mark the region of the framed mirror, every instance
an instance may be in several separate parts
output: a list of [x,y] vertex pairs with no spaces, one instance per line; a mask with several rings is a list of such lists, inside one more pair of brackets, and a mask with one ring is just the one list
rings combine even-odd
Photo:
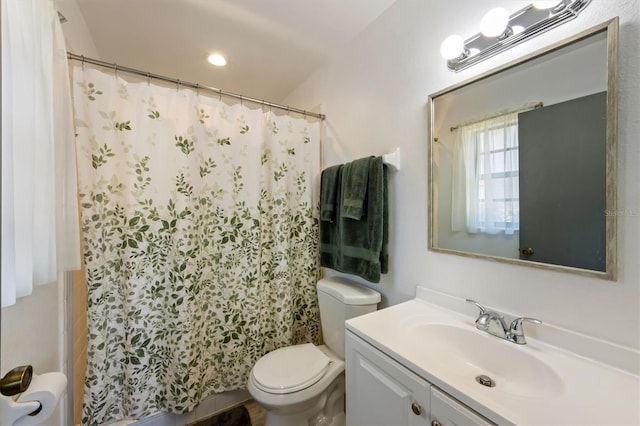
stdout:
[[618,17],[515,61],[429,96],[429,249],[433,251],[587,275],[612,280],[616,279],[616,215],[617,67]]

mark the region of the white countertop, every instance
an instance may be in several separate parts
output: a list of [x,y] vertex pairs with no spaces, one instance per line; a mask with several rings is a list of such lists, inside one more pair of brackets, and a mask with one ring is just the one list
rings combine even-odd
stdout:
[[[382,351],[415,373],[489,419],[501,425],[609,425],[640,425],[640,376],[576,354],[527,336],[527,345],[519,345],[496,338],[475,328],[474,318],[419,299],[414,300],[346,321],[347,329]],[[434,323],[466,328],[498,340],[498,344],[511,345],[508,349],[522,351],[542,362],[556,372],[560,380],[554,391],[533,396],[525,396],[501,390],[499,386],[489,388],[477,384],[474,378],[469,378],[452,371],[446,352],[440,353],[437,342],[421,341],[408,337],[406,330],[416,323]]]

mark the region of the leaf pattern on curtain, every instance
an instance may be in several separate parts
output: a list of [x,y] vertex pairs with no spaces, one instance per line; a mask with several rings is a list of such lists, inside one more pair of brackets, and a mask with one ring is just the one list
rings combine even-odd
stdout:
[[224,103],[188,90],[163,87],[147,83],[130,83],[96,69],[74,67],[74,81],[80,197],[88,291],[88,363],[82,424],[95,425],[122,418],[141,418],[159,411],[187,412],[210,394],[246,387],[247,376],[256,360],[266,353],[285,345],[319,341],[319,317],[316,292],[318,273],[318,224],[317,181],[319,173],[319,124]]

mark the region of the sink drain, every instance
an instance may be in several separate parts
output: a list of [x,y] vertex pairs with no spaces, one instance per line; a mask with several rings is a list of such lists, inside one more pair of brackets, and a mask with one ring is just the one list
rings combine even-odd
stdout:
[[496,385],[495,381],[488,376],[486,375],[480,375],[475,378],[475,379],[478,383],[484,386],[489,387],[495,387]]

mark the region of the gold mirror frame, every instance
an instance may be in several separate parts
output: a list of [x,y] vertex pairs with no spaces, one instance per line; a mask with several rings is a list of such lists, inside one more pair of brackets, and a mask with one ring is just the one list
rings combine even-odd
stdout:
[[[431,251],[462,256],[543,269],[571,273],[615,281],[617,274],[617,214],[605,214],[607,212],[616,212],[617,198],[617,129],[618,49],[619,17],[607,21],[525,56],[450,87],[429,95],[428,100],[428,193],[429,200],[428,217],[429,224],[428,237],[428,247]],[[435,136],[433,132],[435,120],[434,100],[438,97],[504,71],[565,47],[601,32],[607,32],[607,88],[606,161],[606,212],[602,212],[606,215],[606,267],[604,272],[578,268],[482,254],[436,247],[434,227],[435,210],[434,149],[433,145]]]

